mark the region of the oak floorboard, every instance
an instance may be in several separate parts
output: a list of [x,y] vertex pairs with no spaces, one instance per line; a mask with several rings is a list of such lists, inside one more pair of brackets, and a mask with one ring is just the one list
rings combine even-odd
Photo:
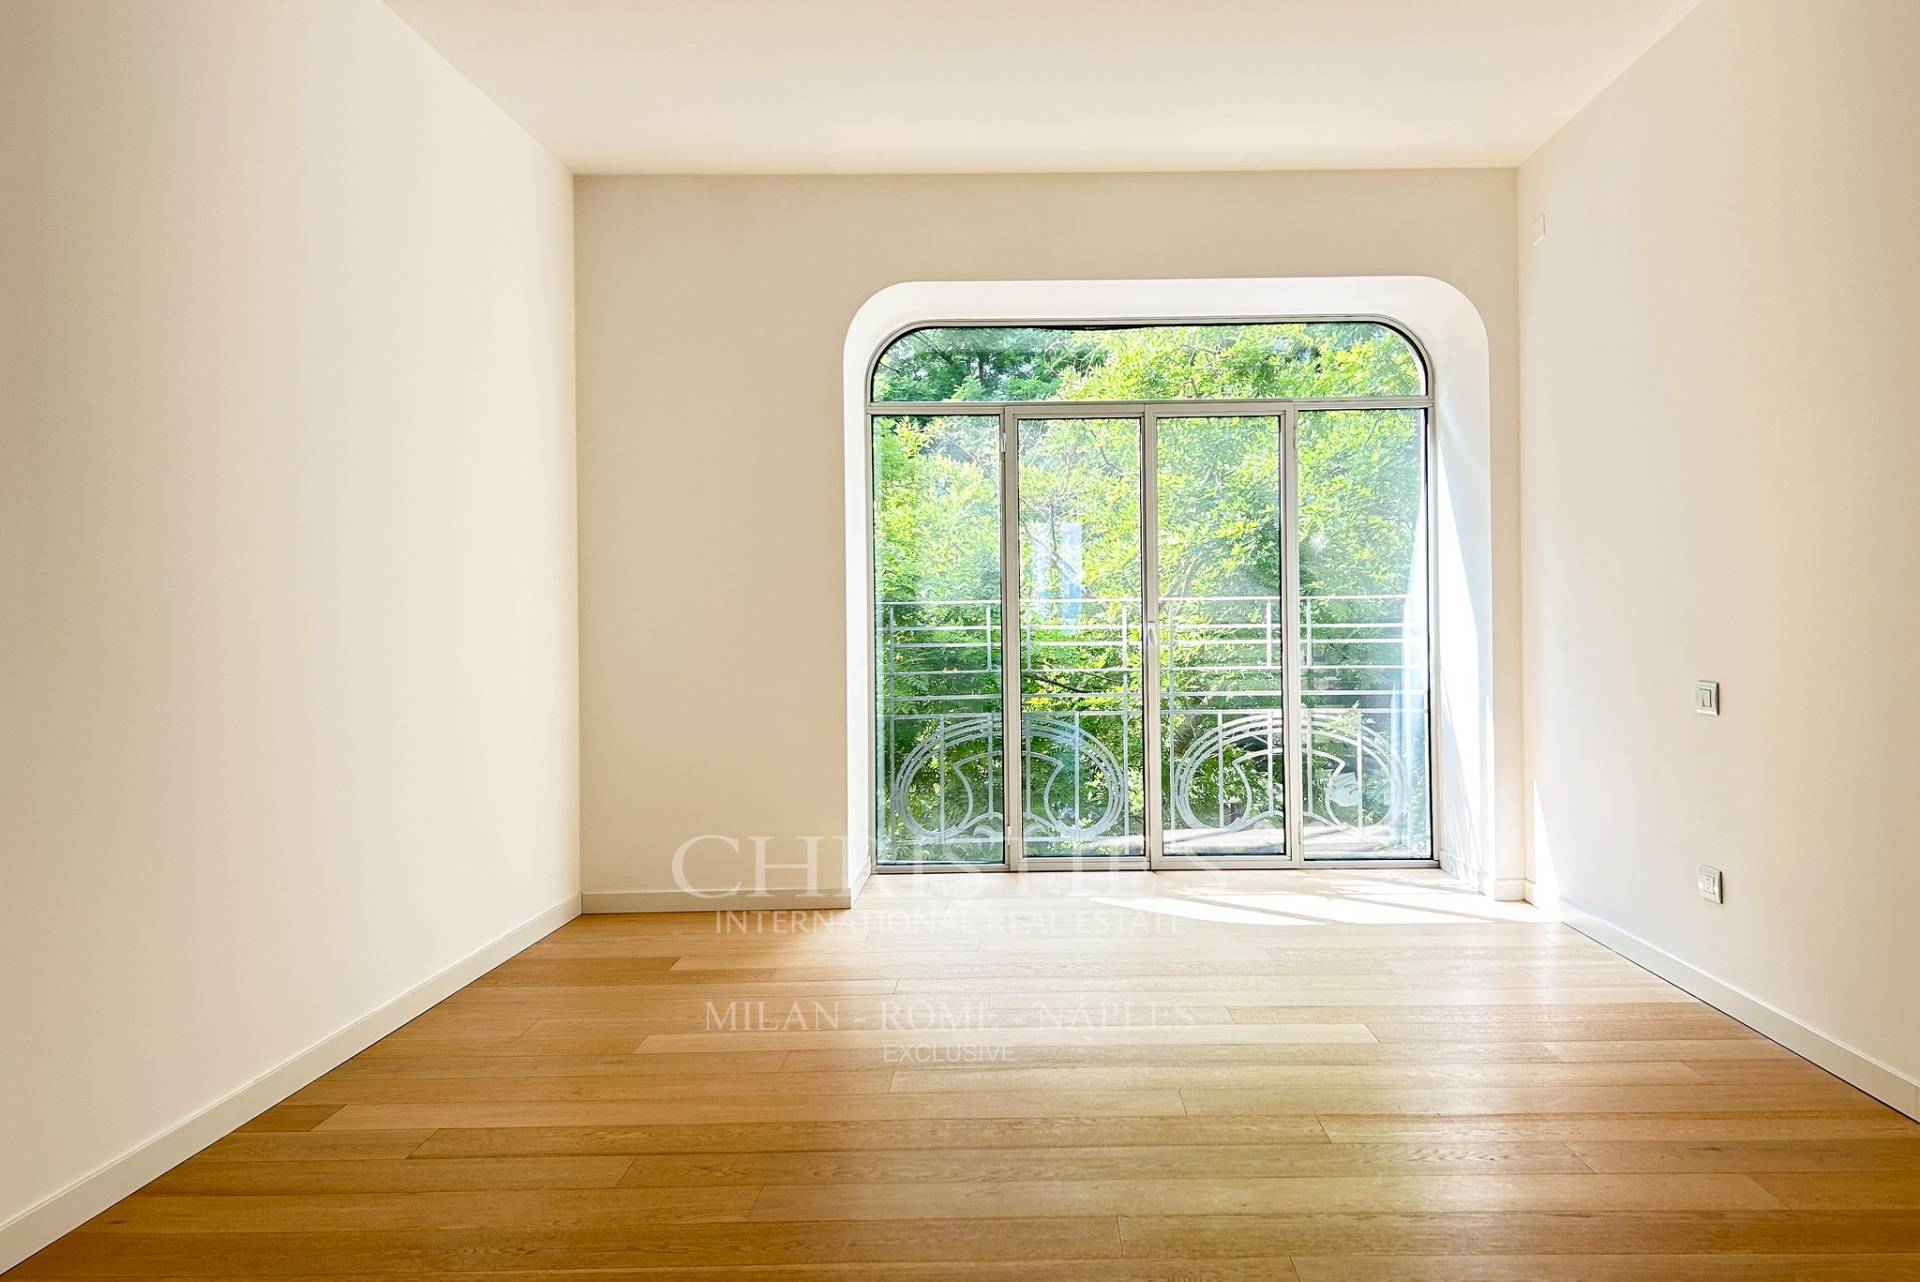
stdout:
[[1549,1256],[1545,1255],[1335,1258],[1302,1256],[1290,1261],[1300,1282],[1909,1282],[1920,1277],[1920,1255],[1668,1255],[1638,1256]]
[[389,1160],[409,1157],[435,1134],[430,1128],[376,1132],[236,1132],[217,1141],[188,1160],[188,1164],[212,1162],[331,1162],[347,1160]]
[[527,1032],[534,1022],[534,1017],[521,1015],[468,1014],[459,1012],[444,1003],[411,1021],[382,1040],[386,1043],[398,1043],[419,1040],[470,1040],[516,1038]]
[[1794,1053],[1776,1043],[1755,1036],[1698,1040],[1661,1039],[1638,1041],[1611,1041],[1589,1040],[1547,1043],[1546,1048],[1554,1057],[1565,1062],[1649,1061],[1678,1061],[1693,1064],[1698,1072],[1704,1061],[1799,1059]]
[[[1325,1017],[1343,1021],[1351,1017],[1347,1011],[1371,1007],[1387,1008],[1385,1018],[1445,1018],[1467,1011],[1481,1018],[1584,1018],[1585,1008],[1605,1007],[1605,1017],[1686,1018],[1693,1014],[1693,999],[1677,990],[1653,985],[1637,985],[1388,990],[1348,989],[1317,989],[1286,993],[1263,994],[1260,1004],[1236,1005],[1224,1003],[1238,1023],[1270,1018],[1296,1023],[1291,1013],[1301,1008],[1335,1008]],[[1422,1007],[1446,1009],[1439,1011],[1418,1010]]]
[[1759,1041],[1757,1033],[1716,1012],[1663,1018],[1570,1018],[1561,1020],[1464,1018],[1454,1022],[1381,1019],[1368,1019],[1363,1024],[1374,1039],[1382,1042],[1529,1041],[1560,1043],[1590,1040],[1612,1043],[1666,1039]]
[[728,1031],[650,1034],[642,1042],[638,1054],[710,1050],[729,1045],[745,1049],[828,1050],[851,1048],[971,1045],[1022,1049],[1043,1046],[1136,1046],[1214,1044],[1260,1045],[1366,1043],[1376,1040],[1365,1025],[1358,1023],[1215,1025],[1043,1026],[1026,1028],[916,1027],[908,1020],[908,1027],[896,1029],[868,1028],[804,1031]]
[[[781,981],[817,981],[867,977],[883,972],[898,978],[896,992],[925,991],[962,980],[1059,981],[1094,987],[1120,980],[1169,978],[1184,981],[1202,978],[1279,982],[1289,977],[1389,974],[1376,959],[1318,952],[1284,961],[1268,957],[1241,960],[1203,959],[1182,955],[1141,958],[1127,955],[1099,960],[1068,959],[1025,961],[997,958],[939,962],[889,960],[877,965],[822,964],[781,966],[770,973]],[[713,983],[721,971],[700,971],[690,965],[683,973]]]
[[626,1154],[707,1154],[1016,1148],[1068,1149],[1098,1146],[1192,1146],[1212,1150],[1241,1145],[1325,1145],[1328,1137],[1313,1117],[1191,1118],[1181,1115],[1150,1117],[877,1120],[591,1127],[452,1128],[435,1131],[414,1153],[415,1157]]
[[541,1038],[518,1036],[486,1038],[402,1037],[397,1034],[385,1038],[341,1067],[372,1070],[374,1064],[413,1059],[428,1059],[578,1056],[591,1057],[632,1054],[646,1038],[642,1031],[623,1034],[568,1038]]
[[969,1118],[1182,1115],[1185,1111],[1177,1090],[1100,1093],[1024,1092],[992,1096],[969,1094],[902,1096],[882,1094],[842,1098],[813,1099],[756,1094],[742,1097],[647,1100],[593,1100],[548,1102],[376,1104],[343,1106],[320,1126],[331,1130],[372,1130],[454,1126],[627,1125],[678,1122],[745,1122],[902,1119],[930,1117]]
[[[453,1077],[386,1077],[328,1076],[297,1093],[293,1098],[302,1103],[345,1105],[430,1103],[435,1104],[567,1101],[738,1098],[766,1091],[768,1083],[763,1074],[647,1074],[633,1072],[567,1076],[539,1076],[521,1073],[496,1077],[465,1075]],[[781,1074],[779,1090],[822,1095],[858,1095],[886,1093],[895,1074],[883,1069],[865,1071]]]
[[1761,1210],[1782,1205],[1751,1176],[1729,1175],[1600,1176],[1529,1173],[1408,1176],[1309,1176],[1269,1178],[1097,1179],[1047,1179],[995,1183],[769,1186],[761,1190],[750,1217],[756,1221],[781,1220],[993,1217],[1016,1213],[1047,1217],[1120,1214],[1149,1205],[1163,1214],[1236,1216],[1295,1212],[1358,1213],[1389,1206],[1406,1212],[1531,1211]]
[[[1754,1173],[1837,1173],[1903,1172],[1920,1177],[1920,1127],[1907,1138],[1876,1139],[1678,1141],[1570,1141],[1570,1148],[1589,1169],[1599,1173],[1731,1172]],[[1802,1187],[1823,1188],[1826,1180]]]
[[1222,1043],[1209,1041],[1158,1044],[995,1047],[992,1057],[970,1054],[972,1047],[912,1047],[891,1045],[832,1050],[797,1050],[786,1052],[781,1071],[842,1071],[887,1067],[903,1070],[1072,1069],[1251,1066],[1278,1067],[1311,1066],[1321,1071],[1348,1066],[1446,1066],[1566,1063],[1541,1043],[1455,1042],[1415,1045],[1355,1041],[1289,1044],[1272,1042]]
[[376,1229],[539,1228],[613,1228],[634,1224],[741,1220],[749,1213],[759,1190],[730,1188],[646,1189],[548,1187],[528,1190],[368,1192],[283,1195],[162,1195],[142,1191],[76,1230],[81,1233],[357,1232]]
[[647,1013],[648,1005],[726,1000],[834,997],[886,997],[898,991],[897,979],[863,977],[807,981],[738,979],[723,974],[690,982],[679,972],[658,972],[645,984],[564,985],[558,984],[498,986],[466,989],[447,998],[448,1009],[476,1015],[514,1015],[530,1009],[540,1014],[605,1010],[620,1013]]
[[187,1162],[146,1186],[145,1194],[169,1196],[332,1194],[610,1188],[619,1184],[633,1162],[626,1157],[570,1157],[497,1159],[453,1159],[436,1161],[395,1159]]
[[1456,1144],[1287,1144],[1112,1146],[1090,1148],[1028,1147],[670,1154],[635,1158],[620,1179],[621,1187],[838,1185],[983,1183],[993,1185],[1023,1181],[1121,1181],[1456,1173],[1590,1174],[1589,1170],[1565,1144]]
[[1835,1082],[1839,1080],[1816,1065],[1796,1057],[1792,1059],[1704,1059],[1685,1062],[1706,1081],[1726,1084]]
[[1751,1140],[1815,1141],[1908,1137],[1917,1134],[1916,1124],[1887,1109],[1837,1112],[1785,1110],[1776,1113],[1718,1112],[1709,1107],[1699,1112],[1675,1113],[1596,1112],[1552,1114],[1426,1115],[1394,1114],[1316,1114],[1332,1142],[1446,1140],[1525,1141],[1552,1140],[1606,1140],[1700,1142]]
[[[1166,1066],[904,1069],[892,1074],[893,1093],[923,1093],[1041,1089],[1115,1090],[1276,1088],[1319,1088],[1329,1077],[1326,1064],[1244,1064],[1210,1065],[1185,1063]],[[1641,1062],[1590,1064],[1469,1062],[1457,1064],[1342,1064],[1337,1077],[1349,1086],[1386,1087],[1509,1086],[1585,1086],[1634,1084],[1699,1084],[1703,1077],[1683,1063]]]
[[[1259,1113],[1271,1110],[1345,1115],[1376,1114],[1450,1115],[1592,1113],[1693,1113],[1712,1110],[1757,1113],[1814,1109],[1873,1111],[1881,1106],[1852,1088],[1836,1082],[1784,1087],[1773,1085],[1727,1087],[1698,1082],[1692,1084],[1452,1087],[1331,1087],[1219,1089],[1181,1089],[1180,1094],[1189,1113]],[[336,1116],[321,1125],[330,1126],[341,1120]]]
[[75,1232],[57,1241],[6,1276],[49,1278],[205,1278],[386,1276],[396,1278],[479,1272],[518,1282],[523,1273],[703,1267],[722,1271],[773,1265],[935,1263],[955,1261],[1116,1260],[1124,1253],[1114,1217],[1074,1219],[920,1220],[866,1223],[709,1223],[694,1232],[688,1225],[633,1221],[604,1226],[496,1226],[400,1230],[363,1227],[353,1232],[258,1230],[234,1232]]
[[282,1103],[270,1108],[238,1127],[236,1133],[308,1132],[312,1130],[338,1110],[339,1105]]
[[1356,962],[1352,970],[1311,969],[1271,970],[1221,974],[1120,974],[956,976],[899,979],[892,990],[897,993],[1097,994],[1167,991],[1196,992],[1241,991],[1263,996],[1340,991],[1381,991],[1411,995],[1434,992],[1467,992],[1538,989],[1546,978],[1560,981],[1567,987],[1631,987],[1641,992],[1661,990],[1662,983],[1624,962],[1604,965],[1585,963],[1557,966],[1543,962],[1486,974],[1464,975],[1411,974],[1373,969]]
[[[408,1080],[458,1078],[574,1078],[600,1075],[687,1078],[707,1076],[773,1073],[785,1069],[787,1056],[781,1052],[740,1053],[698,1053],[681,1056],[651,1055],[643,1058],[634,1054],[639,1038],[623,1052],[595,1055],[523,1055],[361,1056],[334,1070],[322,1081]],[[852,1071],[885,1067],[876,1062],[813,1071]]]
[[1564,1257],[1628,1255],[1827,1255],[1920,1253],[1920,1212],[1693,1211],[1547,1212],[1515,1210],[1441,1213],[1394,1209],[1349,1213],[1302,1213],[1275,1215],[1148,1215],[1119,1217],[1126,1255],[1139,1258],[1185,1258],[1207,1251],[1255,1256],[1318,1257],[1529,1255],[1548,1254]]
[[1920,1210],[1920,1170],[1904,1167],[1899,1169],[1867,1172],[1769,1173],[1756,1174],[1752,1178],[1790,1208],[1814,1210]]

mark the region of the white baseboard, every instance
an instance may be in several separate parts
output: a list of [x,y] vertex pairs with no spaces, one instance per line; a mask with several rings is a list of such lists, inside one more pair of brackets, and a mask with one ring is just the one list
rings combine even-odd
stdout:
[[582,892],[581,911],[588,914],[617,913],[654,913],[767,910],[830,910],[850,908],[864,883],[859,886],[813,890],[783,889],[720,891],[651,890]]
[[1758,998],[1689,964],[1656,945],[1563,901],[1559,906],[1568,925],[1777,1042],[1906,1115],[1920,1121],[1920,1082]]
[[1525,898],[1526,884],[1523,879],[1494,877],[1490,872],[1469,867],[1449,851],[1442,849],[1436,856],[1442,870],[1497,901],[1517,901]]
[[152,1137],[0,1225],[0,1272],[13,1266],[305,1086],[579,914],[580,898],[573,895],[511,930],[381,1006]]

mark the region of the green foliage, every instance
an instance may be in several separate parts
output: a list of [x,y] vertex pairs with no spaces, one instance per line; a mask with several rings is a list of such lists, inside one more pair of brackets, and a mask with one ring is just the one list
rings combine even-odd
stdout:
[[920,329],[900,338],[883,353],[875,371],[873,396],[879,402],[986,402],[1256,398],[1301,399],[1343,396],[1404,396],[1420,394],[1424,379],[1413,349],[1400,335],[1380,325],[1362,322],[1305,322],[1276,324],[1163,326],[1099,329],[964,327]]
[[894,342],[883,356],[875,373],[874,399],[889,402],[995,402],[1057,399],[1059,388],[1103,359],[1100,345],[1088,341],[1085,331],[966,327],[915,331]]
[[875,535],[877,581],[881,601],[999,599],[999,419],[986,417],[879,418],[874,423]]
[[[883,400],[1129,401],[1215,397],[1285,399],[1417,393],[1422,379],[1412,351],[1401,337],[1373,324],[1319,323],[1096,330],[934,329],[911,334],[890,348],[875,381]],[[990,418],[901,418],[876,421],[875,458],[879,584],[884,600],[999,598],[998,423]],[[1404,592],[1421,497],[1418,411],[1303,414],[1299,465],[1302,589],[1309,596]],[[1161,591],[1165,596],[1270,595],[1279,593],[1278,468],[1268,420],[1198,418],[1163,421],[1160,449]],[[1138,596],[1137,486],[1133,450],[1104,420],[1033,420],[1022,431],[1022,546],[1058,555],[1063,527],[1079,523],[1085,596]]]

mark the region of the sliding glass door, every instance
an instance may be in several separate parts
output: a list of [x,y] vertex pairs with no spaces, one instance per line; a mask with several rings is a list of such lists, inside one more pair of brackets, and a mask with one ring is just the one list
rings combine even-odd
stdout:
[[1424,473],[1425,413],[1416,409],[1299,411],[1295,447],[1297,496],[1299,698],[1308,732],[1304,759],[1302,833],[1304,858],[1423,857],[1429,850],[1427,564]]
[[872,419],[876,752],[876,860],[883,865],[999,865],[1004,863],[1005,786],[1004,715],[1006,648],[1003,635],[1001,419],[997,416],[877,416]]
[[1018,573],[1018,619],[1021,833],[1019,856],[1024,866],[1055,860],[1095,863],[1144,856],[1146,827],[1145,632],[1142,605],[1141,418],[1021,417],[1015,418]]
[[1165,416],[1156,418],[1156,598],[1160,850],[1163,858],[1284,858],[1287,853],[1287,786],[1290,775],[1285,730],[1288,619],[1284,594],[1281,415]]

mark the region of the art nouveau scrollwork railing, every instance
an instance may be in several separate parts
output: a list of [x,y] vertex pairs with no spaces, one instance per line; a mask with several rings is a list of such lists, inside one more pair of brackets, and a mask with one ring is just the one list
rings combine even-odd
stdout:
[[[1004,810],[998,788],[1000,719],[996,714],[934,714],[930,730],[905,754],[893,776],[890,791],[892,816],[917,844],[932,846],[1001,840]],[[1027,833],[1066,842],[1090,842],[1108,838],[1119,830],[1128,782],[1122,764],[1098,737],[1066,718],[1031,713],[1023,717]]]
[[1209,722],[1175,748],[1166,786],[1171,832],[1180,833],[1234,834],[1259,826],[1278,833],[1284,830],[1284,786],[1285,755],[1283,711],[1276,709],[1244,713],[1170,714],[1168,719]]
[[[999,862],[1005,822],[999,603],[992,601],[887,602],[882,608],[880,719],[884,857],[894,861]],[[1164,839],[1169,852],[1276,851],[1286,828],[1285,620],[1278,598],[1167,598],[1161,610],[1161,724]],[[1301,711],[1310,731],[1302,758],[1302,829],[1309,854],[1404,853],[1425,809],[1424,641],[1418,620],[1408,626],[1405,596],[1305,598],[1300,631]],[[1022,714],[1022,828],[1033,845],[1131,850],[1144,771],[1137,745],[1143,705],[1131,685],[1138,660],[1126,602],[1087,599],[1022,628],[1025,647],[1070,646],[1076,673],[1107,674],[1110,693],[1058,708],[1027,707]]]
[[1427,852],[1427,642],[1423,602],[1405,595],[1303,596],[1301,603],[1301,700],[1310,728],[1303,755],[1303,832],[1308,856]]
[[881,602],[878,615],[877,766],[881,806],[877,836],[881,862],[998,863],[1002,858],[1005,818],[1002,700],[1003,643],[998,600],[904,600]]

